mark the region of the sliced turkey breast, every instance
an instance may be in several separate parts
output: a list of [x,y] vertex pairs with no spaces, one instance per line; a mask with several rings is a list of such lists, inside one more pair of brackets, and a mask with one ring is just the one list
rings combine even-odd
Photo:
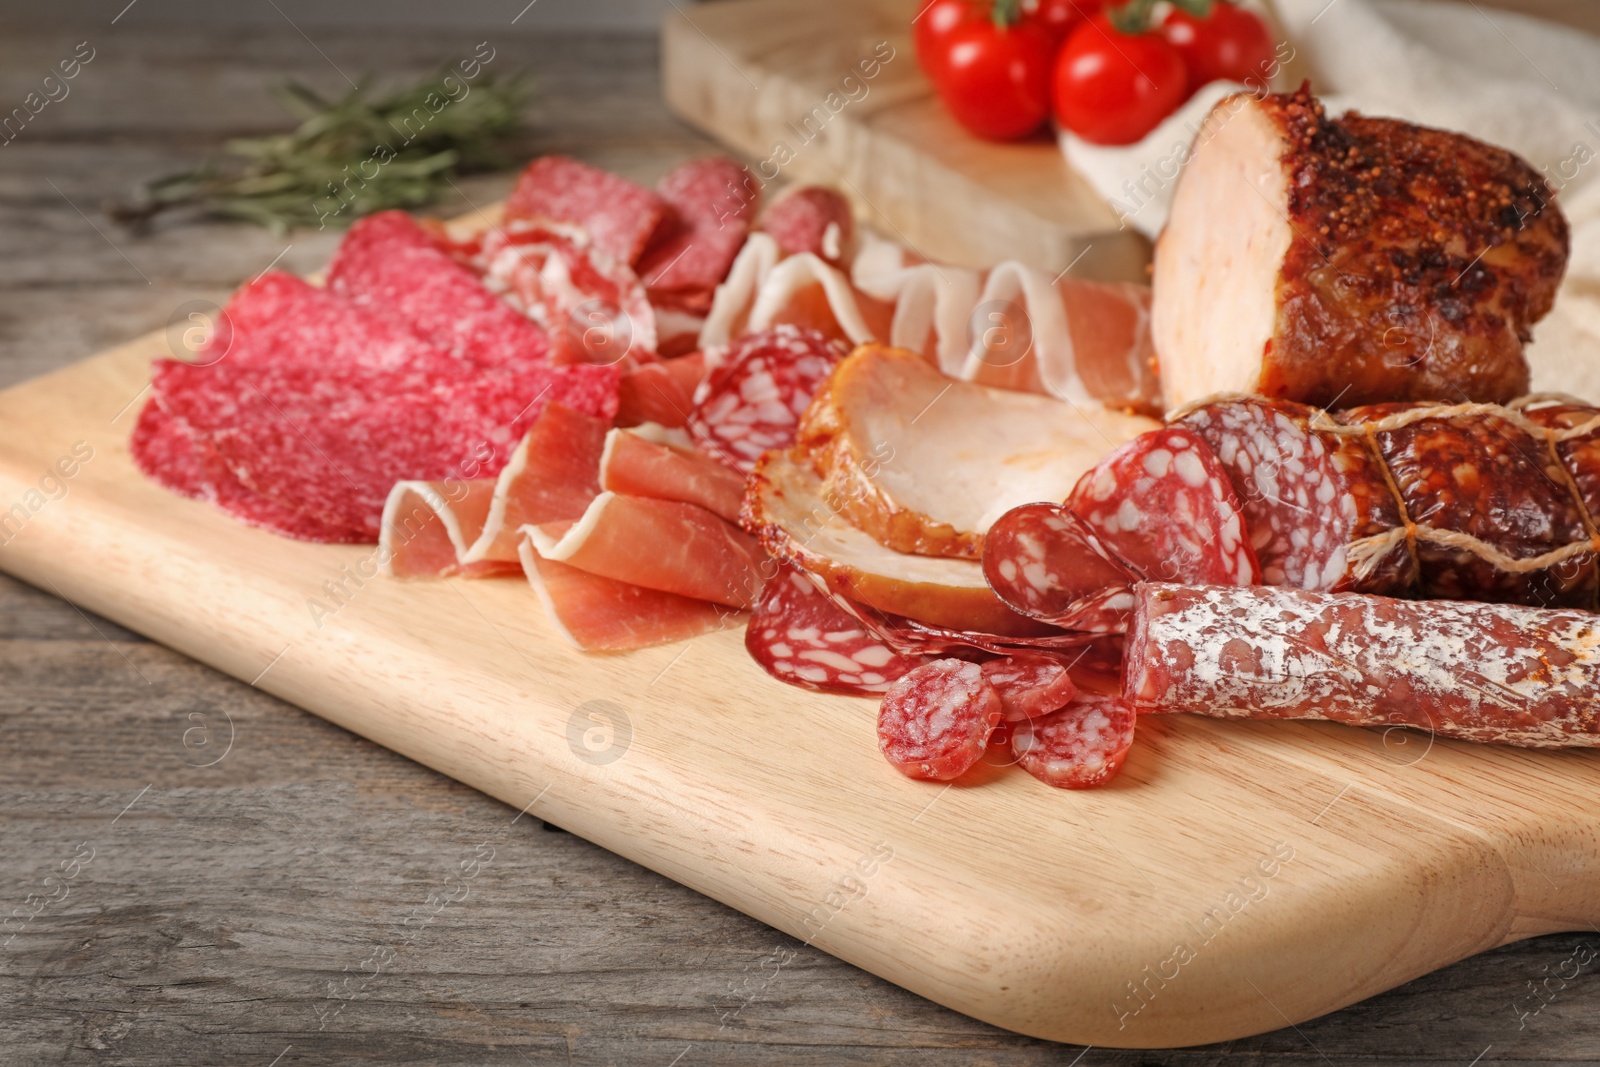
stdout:
[[842,513],[885,547],[901,552],[980,559],[983,534],[999,516],[1021,503],[1064,501],[1079,478],[1115,447],[1159,425],[1153,420],[1088,404],[1077,405],[1038,395],[948,379],[915,352],[865,344],[838,366],[803,416],[797,439]]

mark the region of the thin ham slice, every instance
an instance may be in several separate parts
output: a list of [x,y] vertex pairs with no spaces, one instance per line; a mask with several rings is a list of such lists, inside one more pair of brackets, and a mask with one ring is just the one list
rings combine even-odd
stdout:
[[680,357],[642,365],[625,370],[619,384],[619,402],[616,423],[621,426],[632,426],[648,422],[670,427],[686,427],[694,405],[693,398],[697,388],[707,375],[707,361],[704,353],[698,351]]
[[462,555],[462,562],[517,561],[520,526],[578,519],[599,492],[599,466],[607,431],[607,421],[551,403],[532,426],[498,476],[481,532]]
[[603,253],[581,229],[533,220],[513,220],[484,234],[469,261],[490,289],[546,330],[550,340],[550,359],[557,363],[640,363],[655,360],[658,340],[655,313],[641,282],[627,265]]
[[725,607],[592,574],[560,562],[543,559],[526,538],[520,545],[522,567],[553,625],[571,644],[586,652],[619,652],[682,640],[737,623],[741,616]]
[[597,496],[579,520],[522,527],[540,557],[623,582],[739,608],[749,608],[758,597],[763,583],[758,569],[763,555],[753,539],[704,508],[680,502],[651,499],[606,491]]
[[381,572],[396,577],[485,577],[518,573],[521,565],[514,561],[486,560],[474,563],[460,562],[469,545],[479,536],[489,511],[496,484],[495,478],[440,482],[404,481],[395,484],[385,505],[380,532],[378,560]]
[[1095,403],[1157,415],[1162,407],[1150,327],[1150,290],[1147,286],[1052,276],[1008,260],[983,274],[926,261],[899,246],[868,235],[851,266],[854,287],[894,309],[886,339],[895,346],[917,351],[952,377],[1003,388],[1040,393],[1075,403]]
[[731,522],[738,523],[745,480],[738,472],[692,449],[685,434],[682,444],[669,443],[658,434],[659,427],[641,427],[639,431],[614,429],[608,434],[600,463],[600,485],[602,489],[638,496],[678,501],[698,505]]
[[746,333],[786,324],[815,329],[828,336],[854,345],[888,336],[893,316],[893,306],[853,287],[849,277],[809,251],[783,258],[772,235],[753,232],[730,271],[727,280],[717,290],[699,339],[703,349],[722,347]]

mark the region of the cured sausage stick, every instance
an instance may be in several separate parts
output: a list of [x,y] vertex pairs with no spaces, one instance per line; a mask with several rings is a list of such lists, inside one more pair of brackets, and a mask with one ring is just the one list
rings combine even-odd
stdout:
[[1356,725],[1407,725],[1465,741],[1533,747],[1600,747],[1600,617],[1584,611],[1451,601],[1405,601],[1359,594],[1314,592],[1273,587],[1185,586],[1141,582],[1135,589],[1135,612],[1127,640],[1123,698],[1139,712],[1188,712],[1233,719],[1317,719]]
[[1547,607],[1596,608],[1600,579],[1595,550],[1600,544],[1590,497],[1600,504],[1599,410],[1575,404],[1554,405],[1534,396],[1509,405],[1377,404],[1333,414],[1298,404],[1255,397],[1219,397],[1173,416],[1209,443],[1234,486],[1267,584],[1317,590],[1524,603]]

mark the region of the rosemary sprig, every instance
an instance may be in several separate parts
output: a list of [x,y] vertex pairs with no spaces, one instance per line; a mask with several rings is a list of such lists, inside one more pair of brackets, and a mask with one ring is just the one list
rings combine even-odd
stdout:
[[499,81],[486,72],[469,82],[448,66],[427,82],[370,100],[368,80],[339,99],[329,100],[303,85],[291,82],[273,90],[283,107],[301,123],[292,133],[227,142],[223,158],[210,160],[194,170],[146,182],[131,201],[106,203],[103,210],[115,221],[138,225],[171,208],[192,207],[204,215],[244,220],[282,232],[298,226],[346,225],[364,214],[388,208],[416,208],[434,201],[457,174],[507,167],[502,145],[520,128],[520,111],[531,89],[526,73]]

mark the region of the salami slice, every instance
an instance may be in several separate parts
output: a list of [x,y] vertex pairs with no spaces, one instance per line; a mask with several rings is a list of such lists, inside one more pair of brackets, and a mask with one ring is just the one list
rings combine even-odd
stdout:
[[136,466],[147,477],[173,492],[192,499],[203,499],[207,497],[208,482],[196,452],[195,443],[187,427],[179,420],[165,412],[156,401],[147,402],[141,411],[130,441],[130,449]]
[[1416,727],[1441,736],[1480,742],[1540,747],[1600,745],[1600,617],[1575,609],[1541,609],[1507,604],[1404,600],[1267,587],[1238,588],[1140,585],[1134,623],[1128,636],[1124,696],[1138,712],[1192,712],[1221,718],[1316,719],[1359,725]]
[[801,572],[784,566],[766,583],[746,630],[745,643],[750,656],[777,680],[806,689],[855,695],[882,694],[896,681],[922,662],[922,658],[899,654],[870,634],[825,595]]
[[937,659],[914,668],[890,687],[881,704],[878,723],[879,748],[889,763],[908,777],[951,781],[966,772],[983,756],[989,739],[1002,717],[1000,698],[977,664],[955,659]]
[[544,331],[489,290],[472,273],[441,248],[437,238],[403,211],[384,211],[359,220],[346,233],[328,269],[329,290],[374,313],[396,319],[426,341],[467,362],[484,367],[518,366],[544,361],[550,346]]
[[1563,466],[1546,438],[1513,412],[1484,405],[1459,406],[1382,404],[1342,412],[1341,420],[1365,428],[1389,468],[1411,523],[1419,566],[1422,597],[1594,608],[1600,583],[1587,518]]
[[817,186],[801,186],[788,191],[774,201],[761,219],[760,228],[773,237],[783,255],[811,253],[836,267],[844,263],[854,243],[854,219],[849,203],[835,190]]
[[672,210],[672,216],[641,259],[637,271],[653,297],[658,293],[699,294],[706,300],[702,312],[709,309],[710,293],[722,282],[748,234],[759,200],[759,190],[747,168],[726,157],[716,156],[686,162],[669,171],[656,187],[660,197]]
[[[1417,564],[1404,537],[1385,538],[1404,526],[1403,512],[1376,451],[1365,436],[1336,432],[1333,421],[1319,410],[1295,402],[1239,396],[1206,404],[1183,415],[1178,421],[1204,438],[1227,472],[1243,511],[1265,584],[1334,591],[1348,590],[1400,596],[1415,585]],[[1358,542],[1381,546],[1359,564],[1350,558],[1347,547]]]
[[782,325],[745,335],[729,347],[710,376],[698,387],[688,426],[698,446],[748,476],[763,453],[794,444],[799,419],[830,372],[848,354],[844,344],[810,328]]
[[1093,532],[1098,541],[1142,579],[1186,582],[1196,584],[1248,585],[1261,582],[1260,569],[1246,533],[1240,505],[1225,470],[1204,439],[1184,427],[1169,427],[1145,433],[1116,449],[1079,480],[1065,506]]
[[206,485],[205,498],[221,511],[239,522],[297,540],[324,543],[358,543],[369,540],[364,532],[357,532],[290,506],[243,483],[209,441],[203,438],[195,441],[195,457]]
[[1019,506],[1002,515],[985,534],[983,550],[983,574],[996,595],[1012,610],[1066,629],[1093,632],[1119,632],[1132,605],[1129,589],[1138,577],[1106,551],[1086,524],[1060,505],[1043,503]]
[[1120,771],[1134,738],[1137,717],[1133,709],[1119,696],[1082,693],[1063,709],[1040,718],[1026,719],[1012,724],[1011,745],[1016,762],[1037,779],[1057,788],[1084,789],[1104,785]]
[[1036,653],[1016,652],[1007,656],[982,663],[982,671],[985,679],[995,688],[1001,703],[1003,718],[1009,723],[1043,716],[1065,707],[1077,691],[1067,668],[1068,659]]
[[503,210],[506,220],[539,219],[575,224],[586,229],[595,248],[623,264],[633,265],[670,211],[659,195],[624,178],[568,157],[550,154],[533,161],[523,170]]

